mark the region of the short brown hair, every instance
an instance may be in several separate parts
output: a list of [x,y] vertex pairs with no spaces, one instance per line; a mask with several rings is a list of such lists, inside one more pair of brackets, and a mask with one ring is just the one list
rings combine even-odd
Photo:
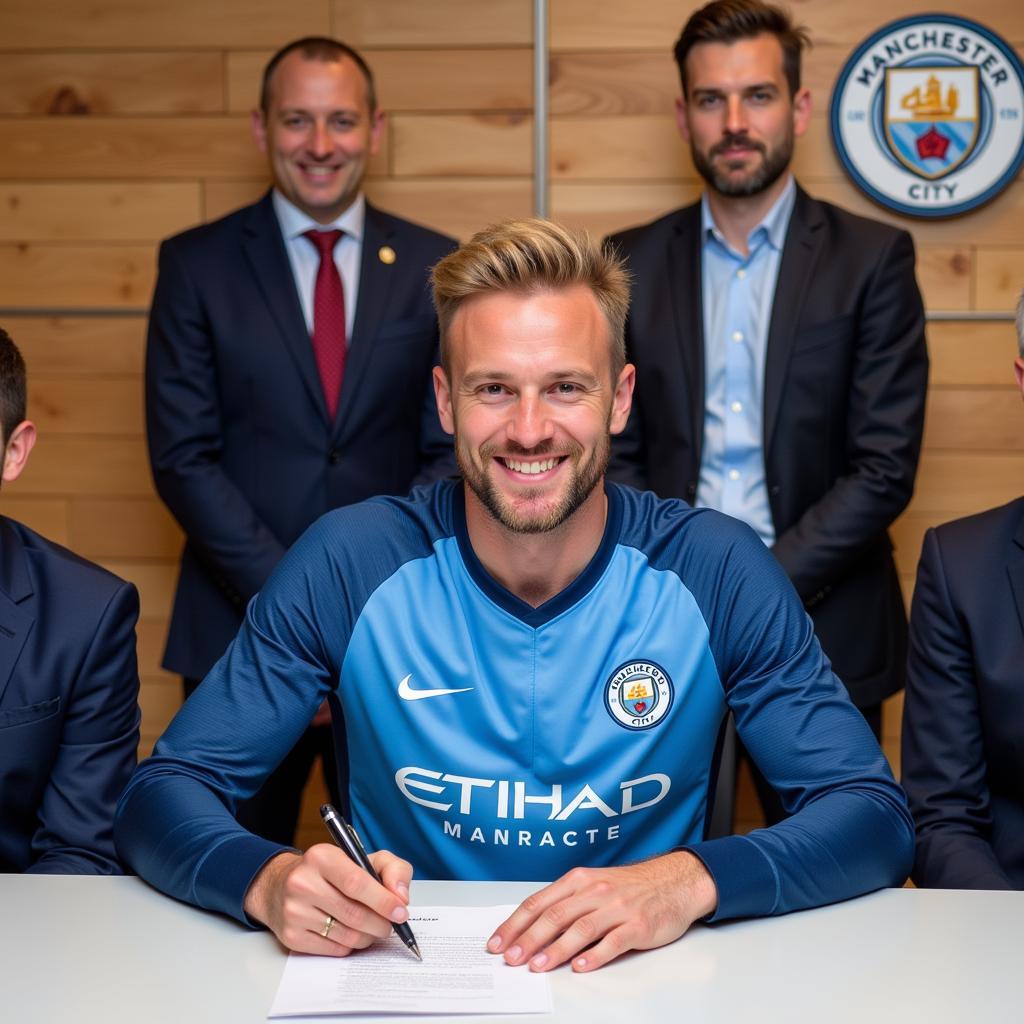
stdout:
[[300,51],[304,59],[326,62],[336,62],[346,57],[350,59],[358,66],[366,81],[368,105],[371,115],[377,111],[376,89],[372,72],[365,60],[356,50],[346,44],[332,38],[311,36],[302,38],[289,43],[277,51],[270,59],[265,67],[262,75],[260,95],[260,109],[264,116],[268,115],[270,99],[270,87],[273,73],[284,58],[293,52]]
[[18,348],[6,331],[0,328],[0,428],[3,434],[3,444],[6,445],[14,430],[26,418],[27,386],[27,376],[25,362]]
[[613,380],[617,378],[625,363],[625,321],[629,303],[629,277],[621,261],[615,253],[596,247],[585,232],[577,232],[551,221],[540,219],[507,220],[487,227],[434,266],[432,276],[434,302],[438,315],[441,343],[441,361],[446,373],[450,368],[448,353],[448,335],[453,317],[464,302],[477,295],[495,292],[531,293],[582,285],[590,289],[609,327]]
[[690,15],[674,48],[674,55],[679,71],[683,95],[687,97],[686,60],[693,47],[706,43],[731,43],[769,33],[777,38],[782,49],[784,70],[792,98],[801,87],[801,56],[804,48],[811,45],[808,30],[803,26],[795,25],[789,12],[783,8],[760,0],[714,0]]

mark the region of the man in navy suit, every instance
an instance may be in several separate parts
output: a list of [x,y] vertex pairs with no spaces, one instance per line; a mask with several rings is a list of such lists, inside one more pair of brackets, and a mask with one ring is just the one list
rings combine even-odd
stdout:
[[[0,515],[0,871],[63,874],[120,874],[111,835],[115,805],[134,769],[139,734],[138,681],[134,630],[139,608],[136,588],[6,517]],[[26,370],[20,353],[6,332],[0,329],[0,447],[3,453],[2,480],[6,485],[21,475],[36,440],[35,426],[26,419]]]
[[[631,419],[613,449],[612,478],[720,510],[748,522],[777,557],[805,604],[822,646],[877,737],[881,731],[881,702],[903,685],[907,623],[887,529],[910,499],[921,445],[928,363],[921,296],[915,281],[913,242],[908,234],[812,198],[798,186],[790,170],[796,139],[810,124],[811,100],[799,77],[805,34],[782,10],[757,0],[718,0],[693,13],[675,46],[683,91],[676,108],[678,128],[706,185],[702,201],[608,240],[626,259],[635,281],[626,338],[638,377]],[[787,812],[756,771],[755,780],[769,823]]]
[[[915,822],[917,840],[913,881],[924,888],[1024,889],[1024,497],[1003,506],[927,531],[918,570],[910,621],[910,650],[903,722],[902,780]],[[1017,310],[1018,357],[1015,362],[1016,384],[1024,395],[1024,293]]]
[[[285,551],[310,523],[326,511],[379,494],[405,494],[415,482],[445,475],[454,468],[451,446],[438,421],[431,388],[431,370],[436,360],[437,328],[428,288],[428,268],[455,246],[453,240],[373,208],[360,192],[368,161],[378,149],[385,128],[370,70],[357,52],[332,39],[306,38],[287,45],[272,58],[264,72],[260,109],[253,113],[253,137],[268,159],[274,188],[257,203],[163,242],[150,322],[146,368],[147,424],[150,456],[157,490],[187,536],[163,666],[184,676],[189,693],[222,654],[241,623],[244,609]],[[300,743],[254,800],[244,804],[239,817],[253,831],[286,844],[292,842],[302,788],[316,754],[324,756],[325,777],[336,802],[346,805],[346,751],[334,749],[325,706]]]

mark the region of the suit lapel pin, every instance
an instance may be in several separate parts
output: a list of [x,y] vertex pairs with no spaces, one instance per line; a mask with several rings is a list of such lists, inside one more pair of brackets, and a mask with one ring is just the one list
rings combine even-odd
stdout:
[[378,253],[378,257],[381,262],[386,265],[390,265],[394,264],[397,258],[395,251],[389,246],[380,246]]

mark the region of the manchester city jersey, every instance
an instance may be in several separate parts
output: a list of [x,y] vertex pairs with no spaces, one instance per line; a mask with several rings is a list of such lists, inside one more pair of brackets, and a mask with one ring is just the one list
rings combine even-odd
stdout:
[[[814,639],[810,622],[776,562],[747,528],[721,515],[607,483],[608,513],[602,544],[582,574],[555,598],[534,609],[500,586],[479,564],[466,531],[463,486],[449,480],[402,500],[382,498],[327,514],[296,544],[250,608],[238,638],[173,723],[126,793],[119,838],[150,879],[177,895],[238,914],[243,887],[269,851],[235,825],[224,810],[250,794],[293,744],[326,694],[342,710],[348,738],[353,816],[368,848],[388,848],[412,862],[419,878],[552,880],[573,867],[622,864],[687,846],[702,857],[719,887],[719,912],[773,912],[849,894],[850,872],[820,840],[845,812],[862,833],[834,833],[865,874],[857,891],[894,880],[890,850],[906,860],[909,834],[905,806],[876,745]],[[703,840],[717,739],[729,709],[750,752],[797,817],[753,837]],[[181,808],[189,793],[201,813],[181,822],[142,806],[143,794]],[[143,833],[172,829],[179,834],[157,854],[142,839]]]
[[338,692],[347,722],[367,724],[350,729],[351,794],[357,825],[376,847],[386,847],[409,859],[425,877],[552,879],[578,863],[605,865],[639,859],[702,838],[714,748],[726,706],[705,623],[694,596],[676,572],[651,566],[647,553],[624,537],[625,492],[612,489],[605,540],[586,573],[548,605],[535,609],[510,596],[481,568],[467,539],[461,490],[450,486],[429,552],[405,561],[367,595],[338,654]]

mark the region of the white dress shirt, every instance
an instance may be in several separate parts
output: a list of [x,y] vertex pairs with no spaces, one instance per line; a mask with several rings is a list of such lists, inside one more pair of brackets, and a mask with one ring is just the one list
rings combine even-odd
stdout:
[[345,302],[346,337],[351,344],[359,285],[360,265],[365,219],[365,197],[360,193],[352,204],[334,221],[328,224],[320,224],[301,211],[275,188],[271,197],[282,234],[308,330],[312,336],[315,282],[320,263],[319,253],[313,244],[302,235],[309,230],[325,231],[339,228],[344,232],[334,249],[335,262],[341,278]]

